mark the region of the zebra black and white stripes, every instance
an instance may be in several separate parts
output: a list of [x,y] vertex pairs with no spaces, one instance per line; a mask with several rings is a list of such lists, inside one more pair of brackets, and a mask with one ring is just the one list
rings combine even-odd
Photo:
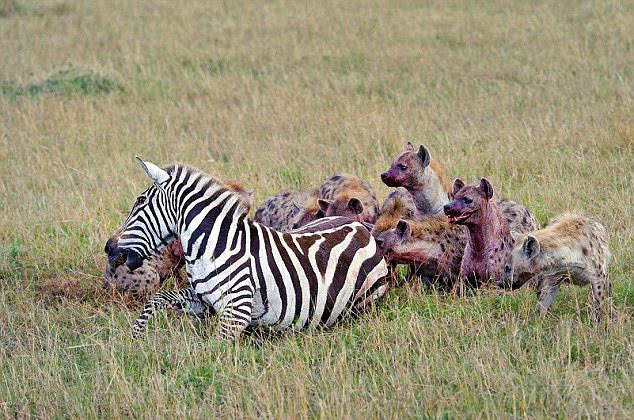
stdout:
[[126,253],[128,267],[133,268],[172,239],[178,237],[181,241],[185,255],[187,274],[192,290],[201,302],[212,307],[220,316],[219,336],[226,338],[237,338],[248,325],[268,325],[277,329],[332,325],[348,310],[361,308],[384,294],[388,287],[386,280],[387,266],[373,238],[363,225],[344,218],[321,219],[293,232],[281,233],[247,219],[238,197],[220,183],[193,169],[178,165],[163,170],[155,165],[140,161],[155,183],[140,196],[123,226],[117,249],[112,250],[111,259]]

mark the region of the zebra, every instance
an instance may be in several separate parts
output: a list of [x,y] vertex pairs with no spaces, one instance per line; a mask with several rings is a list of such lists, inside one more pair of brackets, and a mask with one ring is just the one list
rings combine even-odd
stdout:
[[[247,326],[269,325],[277,330],[291,328],[298,330],[308,327],[331,326],[346,313],[361,310],[385,294],[389,287],[387,279],[387,264],[373,237],[363,225],[350,219],[337,217],[320,219],[294,231],[282,233],[248,219],[238,196],[221,183],[191,167],[175,164],[164,169],[137,157],[139,163],[154,183],[137,198],[121,229],[118,245],[109,249],[109,261],[125,256],[127,266],[132,270],[140,266],[144,259],[160,250],[175,239],[180,239],[183,248],[188,281],[197,298],[220,316],[217,337],[230,340],[238,339]],[[143,314],[135,325],[144,327]]]

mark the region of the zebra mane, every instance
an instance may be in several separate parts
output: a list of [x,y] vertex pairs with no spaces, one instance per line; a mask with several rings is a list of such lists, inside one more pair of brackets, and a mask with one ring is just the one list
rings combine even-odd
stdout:
[[184,164],[177,163],[166,166],[163,168],[170,176],[174,176],[179,169],[184,173],[190,175],[190,179],[193,175],[198,177],[198,185],[202,186],[201,191],[213,190],[215,192],[222,189],[230,193],[231,197],[239,204],[236,210],[236,214],[245,214],[247,213],[245,204],[240,194],[236,192],[234,188],[232,188],[221,181],[194,167]]

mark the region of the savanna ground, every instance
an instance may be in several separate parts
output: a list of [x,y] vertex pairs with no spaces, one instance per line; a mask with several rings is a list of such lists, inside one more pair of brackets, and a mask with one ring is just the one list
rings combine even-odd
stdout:
[[[632,181],[634,150],[634,4],[629,1],[588,1],[298,2],[50,1],[0,0],[0,413],[4,416],[57,416],[328,417],[580,417],[631,418],[634,412],[634,329],[631,318],[634,305],[634,192]],[[132,341],[129,327],[140,309],[125,299],[100,292],[103,244],[149,181],[132,159],[135,154],[160,163],[185,162],[221,177],[237,179],[256,191],[256,203],[281,189],[313,187],[331,173],[350,172],[368,179],[383,198],[388,192],[378,178],[407,141],[425,144],[451,174],[472,181],[486,175],[503,194],[529,206],[543,223],[560,212],[574,208],[601,219],[609,227],[614,301],[622,316],[610,325],[591,326],[587,316],[587,289],[565,287],[545,320],[533,319],[535,296],[524,290],[498,297],[485,293],[461,300],[408,286],[395,291],[365,317],[331,330],[289,335],[256,345],[248,339],[236,346],[211,340],[212,325],[199,325],[171,313],[152,322],[147,340]]]

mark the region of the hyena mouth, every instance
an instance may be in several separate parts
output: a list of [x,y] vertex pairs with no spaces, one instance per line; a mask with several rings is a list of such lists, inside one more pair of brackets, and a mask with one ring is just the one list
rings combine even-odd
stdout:
[[464,213],[457,215],[447,215],[447,216],[449,223],[454,224],[464,224],[474,213],[472,212],[468,212],[470,213]]
[[113,270],[114,269],[115,269],[126,262],[127,256],[124,254],[120,254],[122,255],[117,256],[110,264]]

